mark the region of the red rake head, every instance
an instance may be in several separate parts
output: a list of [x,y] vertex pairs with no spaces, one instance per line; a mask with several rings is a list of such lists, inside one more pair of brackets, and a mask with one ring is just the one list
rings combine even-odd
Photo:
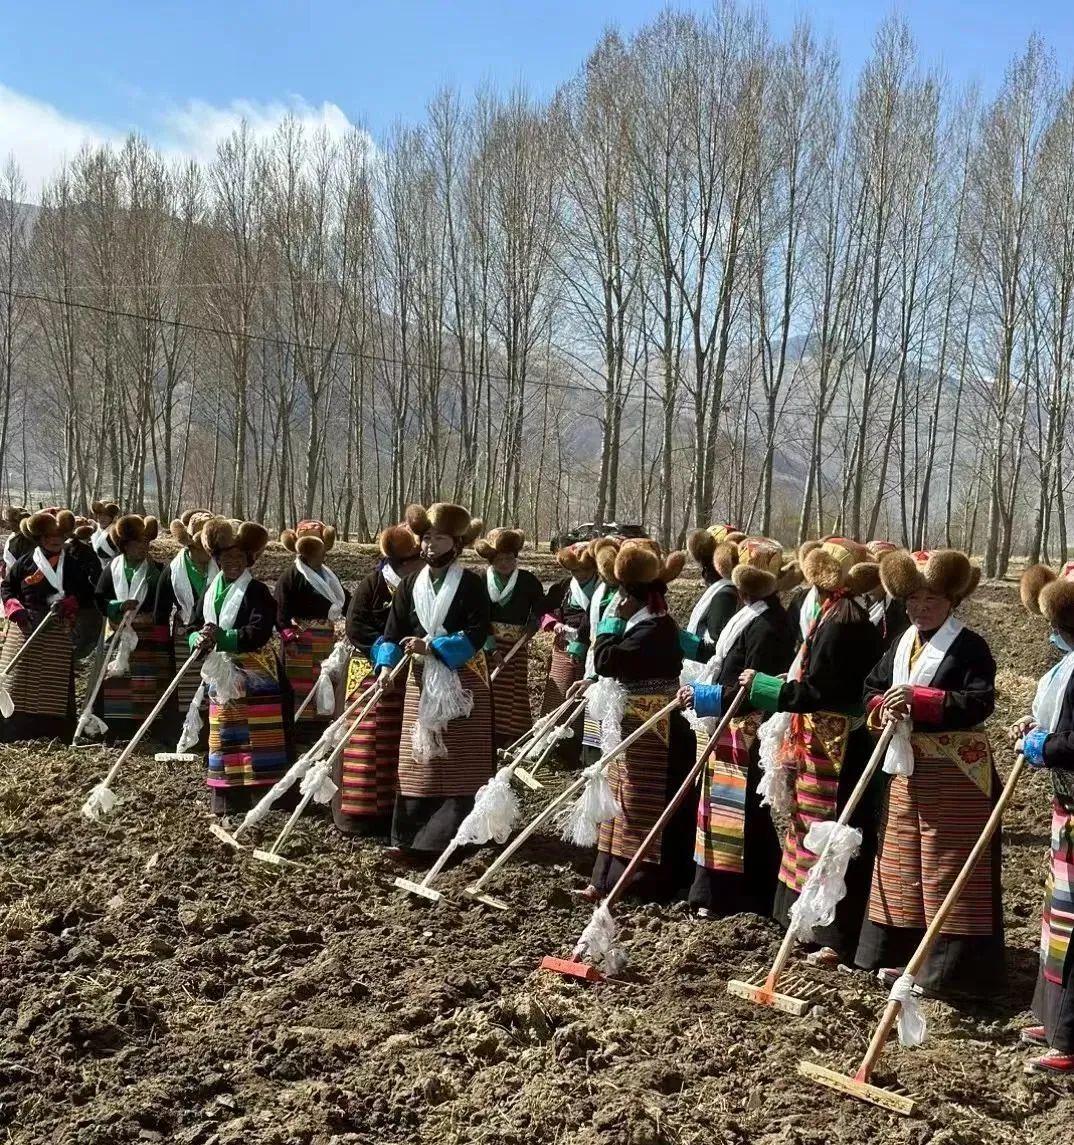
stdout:
[[604,980],[604,976],[597,968],[573,958],[566,959],[551,957],[546,957],[541,960],[540,970],[551,971],[566,976],[573,977],[590,982],[599,982]]

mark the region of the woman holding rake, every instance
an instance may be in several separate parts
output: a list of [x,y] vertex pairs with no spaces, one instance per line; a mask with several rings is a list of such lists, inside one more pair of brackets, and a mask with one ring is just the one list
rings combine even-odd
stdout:
[[[342,834],[387,836],[396,795],[403,707],[403,682],[388,690],[353,733],[336,763],[333,778],[338,790],[332,801],[333,820]],[[381,558],[377,568],[356,587],[347,612],[347,638],[355,652],[351,658],[346,681],[346,701],[348,705],[377,682],[373,661],[378,646],[382,643],[394,594],[404,578],[419,572],[423,565],[418,537],[403,523],[385,529],[378,538]]]
[[[732,719],[707,763],[697,813],[694,878],[688,901],[700,917],[718,917],[742,911],[770,915],[780,866],[780,845],[771,817],[763,809],[756,789],[760,773],[757,734],[766,714],[760,710],[744,711]],[[796,565],[783,566],[783,548],[777,541],[755,537],[737,543],[731,579],[741,604],[714,643],[699,641],[692,655],[704,665],[698,681],[679,690],[683,708],[696,714],[695,730],[699,755],[707,748],[710,731],[738,691],[740,674],[749,669],[774,675],[785,673],[793,658],[793,632],[778,594],[799,578]]]
[[[740,685],[749,689],[750,708],[776,715],[759,732],[766,803],[789,814],[773,914],[784,925],[817,857],[804,844],[813,823],[836,819],[863,771],[870,751],[863,718],[862,689],[866,676],[880,657],[880,636],[857,598],[879,584],[879,572],[863,546],[841,537],[802,547],[802,572],[808,589],[800,620],[814,612],[810,600],[816,600],[815,614],[786,678],[748,668],[741,673]],[[849,824],[863,831],[862,855],[850,866],[846,893],[830,926],[814,930],[820,949],[811,956],[816,964],[834,966],[853,957],[867,900],[874,840],[873,809],[865,800]]]
[[1047,769],[1051,774],[1053,796],[1050,868],[1046,888],[1039,969],[1032,1009],[1041,1024],[1022,1031],[1022,1042],[1045,1051],[1026,1064],[1026,1071],[1074,1077],[1074,948],[1070,942],[1074,925],[1074,564],[1068,563],[1059,577],[1042,565],[1027,569],[1021,580],[1022,601],[1030,611],[1042,613],[1052,628],[1051,640],[1064,658],[1039,681],[1033,705],[1033,716],[1012,729],[1028,765],[1036,769]]
[[[63,547],[75,524],[74,514],[38,512],[20,522],[20,530],[32,547],[9,566],[0,588],[7,625],[0,651],[0,674],[8,675],[7,685],[15,711],[0,723],[0,738],[5,742],[34,738],[56,738],[69,743],[76,725],[72,631],[79,608],[93,604],[93,586],[78,564],[68,559]],[[8,667],[33,636],[33,643],[8,674]],[[45,627],[40,627],[51,611],[54,615]]]

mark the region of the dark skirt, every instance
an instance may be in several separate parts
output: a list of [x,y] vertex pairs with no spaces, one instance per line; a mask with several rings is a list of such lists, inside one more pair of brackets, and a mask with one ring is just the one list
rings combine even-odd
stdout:
[[[541,714],[547,715],[563,704],[567,691],[572,684],[582,679],[584,672],[584,663],[582,659],[569,656],[565,650],[554,646],[552,652],[549,673],[546,681]],[[581,759],[584,712],[578,715],[572,726],[574,734],[570,739],[558,742],[555,754],[569,767],[576,767]]]
[[[15,709],[11,717],[0,720],[0,742],[54,738],[69,743],[73,738],[76,722],[71,624],[64,620],[53,620],[14,668],[10,690]],[[0,651],[0,671],[4,670],[27,640],[16,624],[9,620]]]
[[101,641],[103,632],[103,617],[95,606],[79,609],[74,625],[72,637],[75,662],[80,662],[91,656]]
[[[518,650],[508,664],[503,664],[491,685],[492,691],[494,739],[497,747],[505,747],[519,739],[532,727],[534,722],[530,706],[528,687],[528,647]],[[492,631],[495,638],[497,652],[504,657],[527,630],[522,625],[492,624]]]

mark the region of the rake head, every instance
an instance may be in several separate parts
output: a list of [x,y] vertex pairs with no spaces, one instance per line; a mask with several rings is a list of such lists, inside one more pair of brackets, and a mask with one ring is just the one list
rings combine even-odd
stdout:
[[184,762],[195,763],[200,761],[202,757],[200,755],[192,753],[168,752],[161,752],[154,755],[155,762]]
[[470,899],[497,910],[506,912],[511,909],[510,905],[504,901],[496,898],[472,887],[467,887],[464,892]]
[[541,970],[554,972],[564,976],[576,978],[589,982],[599,982],[604,980],[604,975],[595,967],[587,963],[572,958],[568,959],[549,957],[542,958],[540,965]]
[[916,1112],[918,1102],[903,1090],[886,1088],[873,1084],[861,1076],[850,1077],[811,1061],[801,1060],[798,1067],[800,1074],[826,1087],[905,1116],[910,1116]]
[[237,850],[242,850],[243,847],[236,838],[216,822],[210,824],[210,832],[220,840],[226,844]]
[[439,891],[422,883],[400,877],[396,877],[393,882],[396,887],[409,893],[423,897],[433,902],[439,902],[443,896]]
[[530,772],[523,768],[517,767],[513,774],[520,779],[526,786],[532,790],[543,790],[544,786],[541,782],[534,777]]
[[272,851],[267,851],[259,849],[255,849],[252,853],[254,858],[268,865],[274,866],[279,869],[283,869],[289,866],[298,866],[301,865]]
[[727,985],[727,992],[761,1006],[765,1006],[796,1017],[804,1016],[816,1005],[824,991],[822,987],[816,985],[797,975],[790,975],[783,979],[784,990],[775,990],[775,983],[769,984],[763,971],[746,980],[730,980]]

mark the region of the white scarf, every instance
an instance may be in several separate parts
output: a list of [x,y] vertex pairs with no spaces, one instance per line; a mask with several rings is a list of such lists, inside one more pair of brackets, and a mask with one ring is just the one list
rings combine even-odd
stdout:
[[206,622],[223,630],[233,629],[247,589],[253,579],[249,568],[229,586],[218,614],[216,603],[217,592],[223,573],[218,573],[209,584],[205,593],[203,607],[203,615]]
[[517,582],[519,570],[517,566],[501,591],[497,585],[495,570],[490,566],[486,573],[486,584],[491,603],[497,605],[511,597]]
[[802,642],[807,639],[818,609],[819,599],[816,587],[811,587],[802,599],[799,614],[799,625]]
[[[423,762],[449,755],[442,737],[443,730],[453,719],[469,717],[473,706],[473,694],[463,689],[458,673],[430,653],[423,658],[422,681],[417,718],[412,732],[412,753],[416,761]],[[431,570],[426,566],[415,579],[412,592],[415,611],[429,641],[447,634],[445,627],[446,617],[462,580],[463,568],[454,561],[445,574],[438,593],[433,587]]]
[[[947,620],[923,648],[912,670],[910,664],[913,647],[918,635],[916,628],[911,625],[901,637],[895,651],[891,686],[907,685],[928,687],[951,645],[963,629],[962,623],[950,615]],[[913,775],[914,761],[911,741],[912,721],[908,718],[897,723],[882,766],[885,773],[907,777]]]
[[885,595],[870,605],[868,609],[870,621],[876,627],[881,627],[883,623],[887,608],[892,598],[885,593]]
[[11,542],[15,533],[10,533],[5,541],[2,559],[5,570],[9,570],[17,558],[15,556],[11,547]]
[[91,544],[101,562],[103,567],[110,565],[114,557],[118,555],[118,551],[111,541],[108,530],[99,526],[91,539]]
[[717,593],[727,588],[734,588],[733,581],[724,578],[708,586],[692,610],[687,625],[687,632],[702,637],[708,634],[707,625],[703,624],[710,606]]
[[[578,581],[577,577],[572,576],[570,584],[570,601],[577,608],[584,611],[588,609],[591,603],[592,595],[587,594],[582,584]],[[594,595],[596,586],[594,584]]]
[[617,603],[620,598],[617,589],[602,607],[602,602],[606,588],[601,581],[597,586],[589,603],[589,647],[587,652],[585,668],[585,677],[591,677],[594,673],[594,646],[599,625]]
[[[172,588],[183,625],[190,624],[196,602],[186,563],[186,550],[180,550],[179,554],[169,564]],[[220,570],[215,561],[211,558],[206,573],[206,584],[211,583]]]
[[294,563],[296,569],[313,589],[318,594],[330,602],[328,620],[335,622],[341,618],[345,597],[343,588],[337,576],[325,565],[321,566],[320,575],[297,556]]
[[134,573],[129,585],[125,573],[125,558],[120,554],[110,562],[111,572],[116,600],[122,602],[135,599],[140,607],[145,601],[148,589],[147,577],[149,566],[148,559],[144,560]]
[[717,641],[713,656],[703,667],[693,682],[709,684],[716,680],[722,672],[724,662],[733,645],[754,620],[768,609],[768,602],[760,599],[737,611],[724,627]]
[[1071,678],[1074,674],[1074,652],[1070,652],[1039,681],[1032,707],[1032,714],[1038,727],[1050,733],[1055,731],[1061,712],[1063,703]]
[[402,578],[388,562],[382,564],[380,571],[385,582],[391,590],[395,590],[401,582]]
[[64,599],[63,576],[65,557],[65,552],[61,551],[55,570],[40,547],[35,547],[33,557],[35,565],[55,591],[46,599],[50,606]]

